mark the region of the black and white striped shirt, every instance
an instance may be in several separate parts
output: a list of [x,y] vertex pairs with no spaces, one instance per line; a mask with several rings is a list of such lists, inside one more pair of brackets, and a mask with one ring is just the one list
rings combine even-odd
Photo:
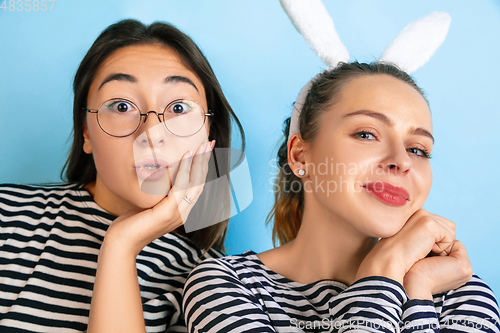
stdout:
[[324,280],[308,284],[294,282],[268,269],[251,250],[241,255],[222,258],[205,260],[193,270],[185,285],[183,305],[189,332],[375,332],[500,332],[498,306],[492,290],[481,280],[476,275],[466,284],[458,289],[433,296],[435,301],[425,300],[409,300],[402,286],[393,280],[383,277],[370,277],[358,280],[350,286],[336,281]]
[[[116,218],[97,205],[86,190],[71,184],[58,184],[39,186],[17,185],[0,185],[0,332],[81,332],[86,330],[99,250],[109,224]],[[185,332],[186,328],[181,311],[182,288],[188,275],[202,254],[189,240],[172,232],[152,242],[138,256],[136,262],[147,332]],[[220,257],[221,253],[211,250],[205,257]]]

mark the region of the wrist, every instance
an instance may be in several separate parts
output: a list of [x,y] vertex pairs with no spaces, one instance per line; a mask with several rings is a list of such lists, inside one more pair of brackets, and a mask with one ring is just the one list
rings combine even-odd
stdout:
[[411,271],[405,275],[403,283],[403,288],[404,286],[406,292],[409,299],[430,300],[432,301],[433,299],[431,288],[429,286],[428,282],[423,274],[415,274],[415,272]]
[[423,300],[429,300],[433,301],[433,297],[432,294],[429,289],[424,286],[412,285],[403,285],[405,289],[407,295],[410,300],[414,299]]
[[398,265],[396,260],[389,258],[384,258],[380,256],[371,256],[371,252],[363,261],[360,266],[357,273],[355,280],[358,280],[365,277],[374,276],[382,276],[393,280],[397,282],[402,285],[404,280],[405,272],[401,265]]
[[107,231],[100,249],[99,256],[105,255],[108,256],[112,256],[118,258],[133,258],[134,262],[138,254],[142,250],[133,246],[132,242],[127,241],[120,233],[117,229],[110,227]]

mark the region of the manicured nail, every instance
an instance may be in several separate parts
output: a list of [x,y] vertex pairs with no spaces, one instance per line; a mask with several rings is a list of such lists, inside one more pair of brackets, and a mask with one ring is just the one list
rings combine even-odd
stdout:
[[186,157],[187,158],[188,158],[192,157],[193,153],[192,151],[188,151]]
[[215,142],[217,141],[213,140],[211,143],[211,147],[210,150],[214,150],[213,149],[215,145]]

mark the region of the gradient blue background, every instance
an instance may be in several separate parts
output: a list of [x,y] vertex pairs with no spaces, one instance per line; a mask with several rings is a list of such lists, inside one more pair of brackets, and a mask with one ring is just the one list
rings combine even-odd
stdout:
[[[239,253],[249,249],[259,252],[271,248],[270,229],[263,224],[273,201],[271,184],[274,174],[273,161],[281,134],[282,122],[290,113],[291,105],[303,85],[319,71],[325,67],[291,24],[277,0],[246,0],[96,1],[80,1],[56,0],[51,11],[0,11],[0,182],[33,183],[57,181],[70,145],[72,95],[71,82],[79,63],[94,40],[105,27],[123,18],[135,18],[147,23],[159,20],[170,22],[192,37],[199,45],[211,63],[229,100],[246,130],[248,147],[246,151],[252,177],[254,201],[246,210],[232,220],[227,240],[228,253]],[[425,208],[458,223],[457,236],[467,247],[475,272],[490,284],[499,296],[500,290],[500,268],[497,257],[500,253],[500,220],[498,216],[500,180],[498,175],[500,162],[498,150],[500,116],[498,99],[500,84],[500,2],[496,0],[459,1],[453,0],[421,1],[379,0],[332,1],[324,0],[325,4],[352,59],[374,62],[391,41],[408,23],[435,10],[448,12],[453,17],[447,40],[426,65],[414,73],[416,80],[426,90],[432,109],[436,142],[432,161],[434,183]]]

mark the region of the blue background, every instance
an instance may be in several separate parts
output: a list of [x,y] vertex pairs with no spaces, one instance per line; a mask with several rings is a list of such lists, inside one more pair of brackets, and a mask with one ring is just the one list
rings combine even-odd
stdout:
[[[250,206],[231,221],[227,242],[228,253],[240,253],[248,249],[258,252],[271,248],[270,228],[263,224],[273,202],[272,186],[273,165],[283,121],[290,114],[291,106],[302,86],[319,71],[325,67],[292,25],[277,0],[246,0],[96,1],[70,1],[56,0],[51,11],[0,11],[0,182],[33,183],[57,181],[69,149],[72,120],[72,98],[71,83],[79,63],[94,40],[105,27],[123,18],[135,18],[147,23],[159,20],[170,22],[192,37],[199,45],[211,63],[229,100],[246,130],[248,148],[246,152],[251,172],[254,198]],[[433,113],[435,144],[432,162],[434,183],[425,208],[458,223],[457,236],[466,246],[475,271],[500,295],[500,266],[496,258],[500,254],[498,201],[500,161],[498,150],[500,115],[499,109],[500,67],[498,63],[500,51],[500,2],[496,0],[458,1],[454,0],[420,1],[381,0],[324,1],[352,60],[374,61],[398,33],[409,23],[436,10],[449,12],[453,20],[446,41],[427,64],[414,73],[414,77],[427,93]]]

